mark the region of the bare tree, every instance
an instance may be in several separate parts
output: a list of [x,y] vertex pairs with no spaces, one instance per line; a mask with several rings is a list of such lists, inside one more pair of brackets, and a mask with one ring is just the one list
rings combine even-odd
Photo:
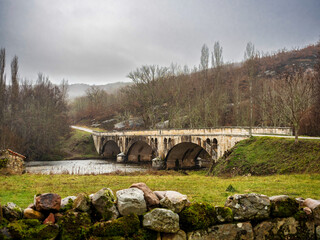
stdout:
[[298,142],[298,133],[300,128],[300,124],[302,119],[310,110],[310,108],[314,100],[313,96],[314,90],[314,85],[315,80],[314,73],[310,72],[305,72],[300,68],[298,69],[293,69],[293,71],[285,73],[280,80],[279,79],[275,85],[275,90],[277,94],[280,101],[278,107],[285,118],[293,125],[295,133],[295,142]]
[[245,63],[245,64],[247,71],[249,83],[250,104],[250,111],[249,122],[250,130],[249,128],[250,134],[251,135],[252,134],[253,118],[253,83],[255,80],[256,75],[257,73],[257,69],[256,64],[257,54],[254,45],[250,42],[248,42],[246,48],[244,56],[246,62]]
[[213,67],[218,68],[222,66],[223,64],[223,58],[222,53],[223,49],[220,45],[219,41],[218,41],[214,43],[214,50],[212,54],[212,65]]
[[18,72],[18,57],[16,56],[15,55],[11,63],[11,100],[11,114],[12,120],[17,112],[19,101],[19,91]]
[[0,50],[0,145],[1,143],[0,148],[4,148],[5,147],[4,144],[5,137],[3,133],[4,129],[5,118],[4,118],[6,106],[6,82],[4,70],[5,70],[5,50],[4,48]]
[[209,64],[209,49],[205,43],[202,47],[201,51],[201,55],[200,62],[201,70],[205,71],[206,72],[208,68]]

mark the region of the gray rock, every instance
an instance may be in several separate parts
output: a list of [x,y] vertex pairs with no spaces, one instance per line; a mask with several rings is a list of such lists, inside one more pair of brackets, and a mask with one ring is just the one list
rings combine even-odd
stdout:
[[143,220],[143,226],[149,229],[159,232],[171,233],[175,233],[179,231],[179,215],[170,210],[166,209],[157,208],[144,215]]
[[273,196],[269,198],[271,203],[271,216],[274,217],[289,217],[294,215],[299,209],[299,203],[293,198],[288,197],[290,196],[284,195],[280,195],[276,196]]
[[233,213],[234,219],[235,220],[245,221],[250,220],[261,220],[266,219],[269,217],[270,213],[270,201],[268,197],[267,196],[253,193],[249,193],[251,194],[236,194],[232,196],[229,196],[227,200],[226,201],[225,206],[231,208]]
[[217,239],[222,240],[243,239],[250,240],[250,239],[254,240],[254,235],[251,223],[249,222],[241,222],[243,223],[215,225],[211,227],[206,230],[198,230],[193,232],[189,232],[187,235],[187,239],[190,240],[208,240]]
[[162,233],[162,238],[160,239],[165,240],[185,240],[187,239],[187,235],[186,234],[183,230],[180,230],[176,233]]
[[314,224],[310,222],[300,222],[292,217],[287,218],[277,218],[259,223],[254,228],[255,239],[259,240],[270,239],[314,239]]
[[101,215],[104,221],[105,220],[112,220],[116,219],[119,215],[119,213],[114,203],[115,199],[114,195],[111,189],[107,188],[103,188],[93,195],[91,199],[94,207]]
[[125,216],[126,215],[133,213],[140,215],[144,214],[147,210],[146,203],[144,197],[144,193],[140,189],[134,188],[128,188],[130,189],[126,189],[120,190],[116,192],[117,200],[117,207],[121,215]]
[[65,206],[69,203],[69,199],[72,199],[70,201],[74,202],[74,200],[78,197],[74,196],[70,196],[63,198],[61,201],[61,208],[67,207]]
[[79,193],[81,194],[78,194],[76,199],[74,200],[73,204],[73,208],[77,210],[82,212],[86,212],[90,210],[90,200],[89,196],[83,193]]
[[190,203],[188,199],[187,200],[187,196],[175,191],[166,191],[163,198],[160,201],[160,205],[165,208],[167,208],[177,213],[181,212],[185,207],[190,205]]
[[15,204],[11,202],[9,202],[2,207],[3,213],[3,215],[7,220],[12,221],[20,219],[23,217],[23,211],[20,207]]

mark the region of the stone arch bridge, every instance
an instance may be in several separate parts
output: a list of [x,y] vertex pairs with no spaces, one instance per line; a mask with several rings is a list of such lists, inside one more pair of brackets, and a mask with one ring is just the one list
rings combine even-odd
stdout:
[[101,155],[107,158],[116,158],[120,162],[139,162],[143,163],[152,162],[154,167],[171,169],[172,168],[192,168],[202,166],[207,167],[211,161],[215,161],[238,142],[250,137],[252,135],[292,135],[292,128],[274,128],[270,127],[260,128],[256,127],[251,129],[248,127],[222,127],[220,128],[194,129],[147,130],[135,131],[123,131],[101,132],[93,131],[92,135],[97,152]]

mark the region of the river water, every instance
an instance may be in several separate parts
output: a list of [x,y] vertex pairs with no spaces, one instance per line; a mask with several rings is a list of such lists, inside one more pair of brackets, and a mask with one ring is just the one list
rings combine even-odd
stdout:
[[101,174],[117,172],[127,172],[146,171],[147,167],[145,166],[129,164],[121,163],[117,163],[113,160],[89,159],[87,160],[73,160],[51,161],[34,161],[26,162],[26,171],[30,173],[43,174],[75,174],[79,175],[90,174]]

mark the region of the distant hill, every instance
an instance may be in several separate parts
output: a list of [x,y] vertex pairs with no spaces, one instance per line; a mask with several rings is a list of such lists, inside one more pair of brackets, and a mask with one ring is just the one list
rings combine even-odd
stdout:
[[80,84],[71,84],[69,85],[68,94],[68,98],[71,100],[75,99],[77,97],[83,96],[86,94],[86,90],[93,86],[100,88],[104,90],[108,93],[114,93],[119,90],[119,89],[132,84],[131,82],[118,82],[114,83],[111,83],[103,85],[98,85]]

